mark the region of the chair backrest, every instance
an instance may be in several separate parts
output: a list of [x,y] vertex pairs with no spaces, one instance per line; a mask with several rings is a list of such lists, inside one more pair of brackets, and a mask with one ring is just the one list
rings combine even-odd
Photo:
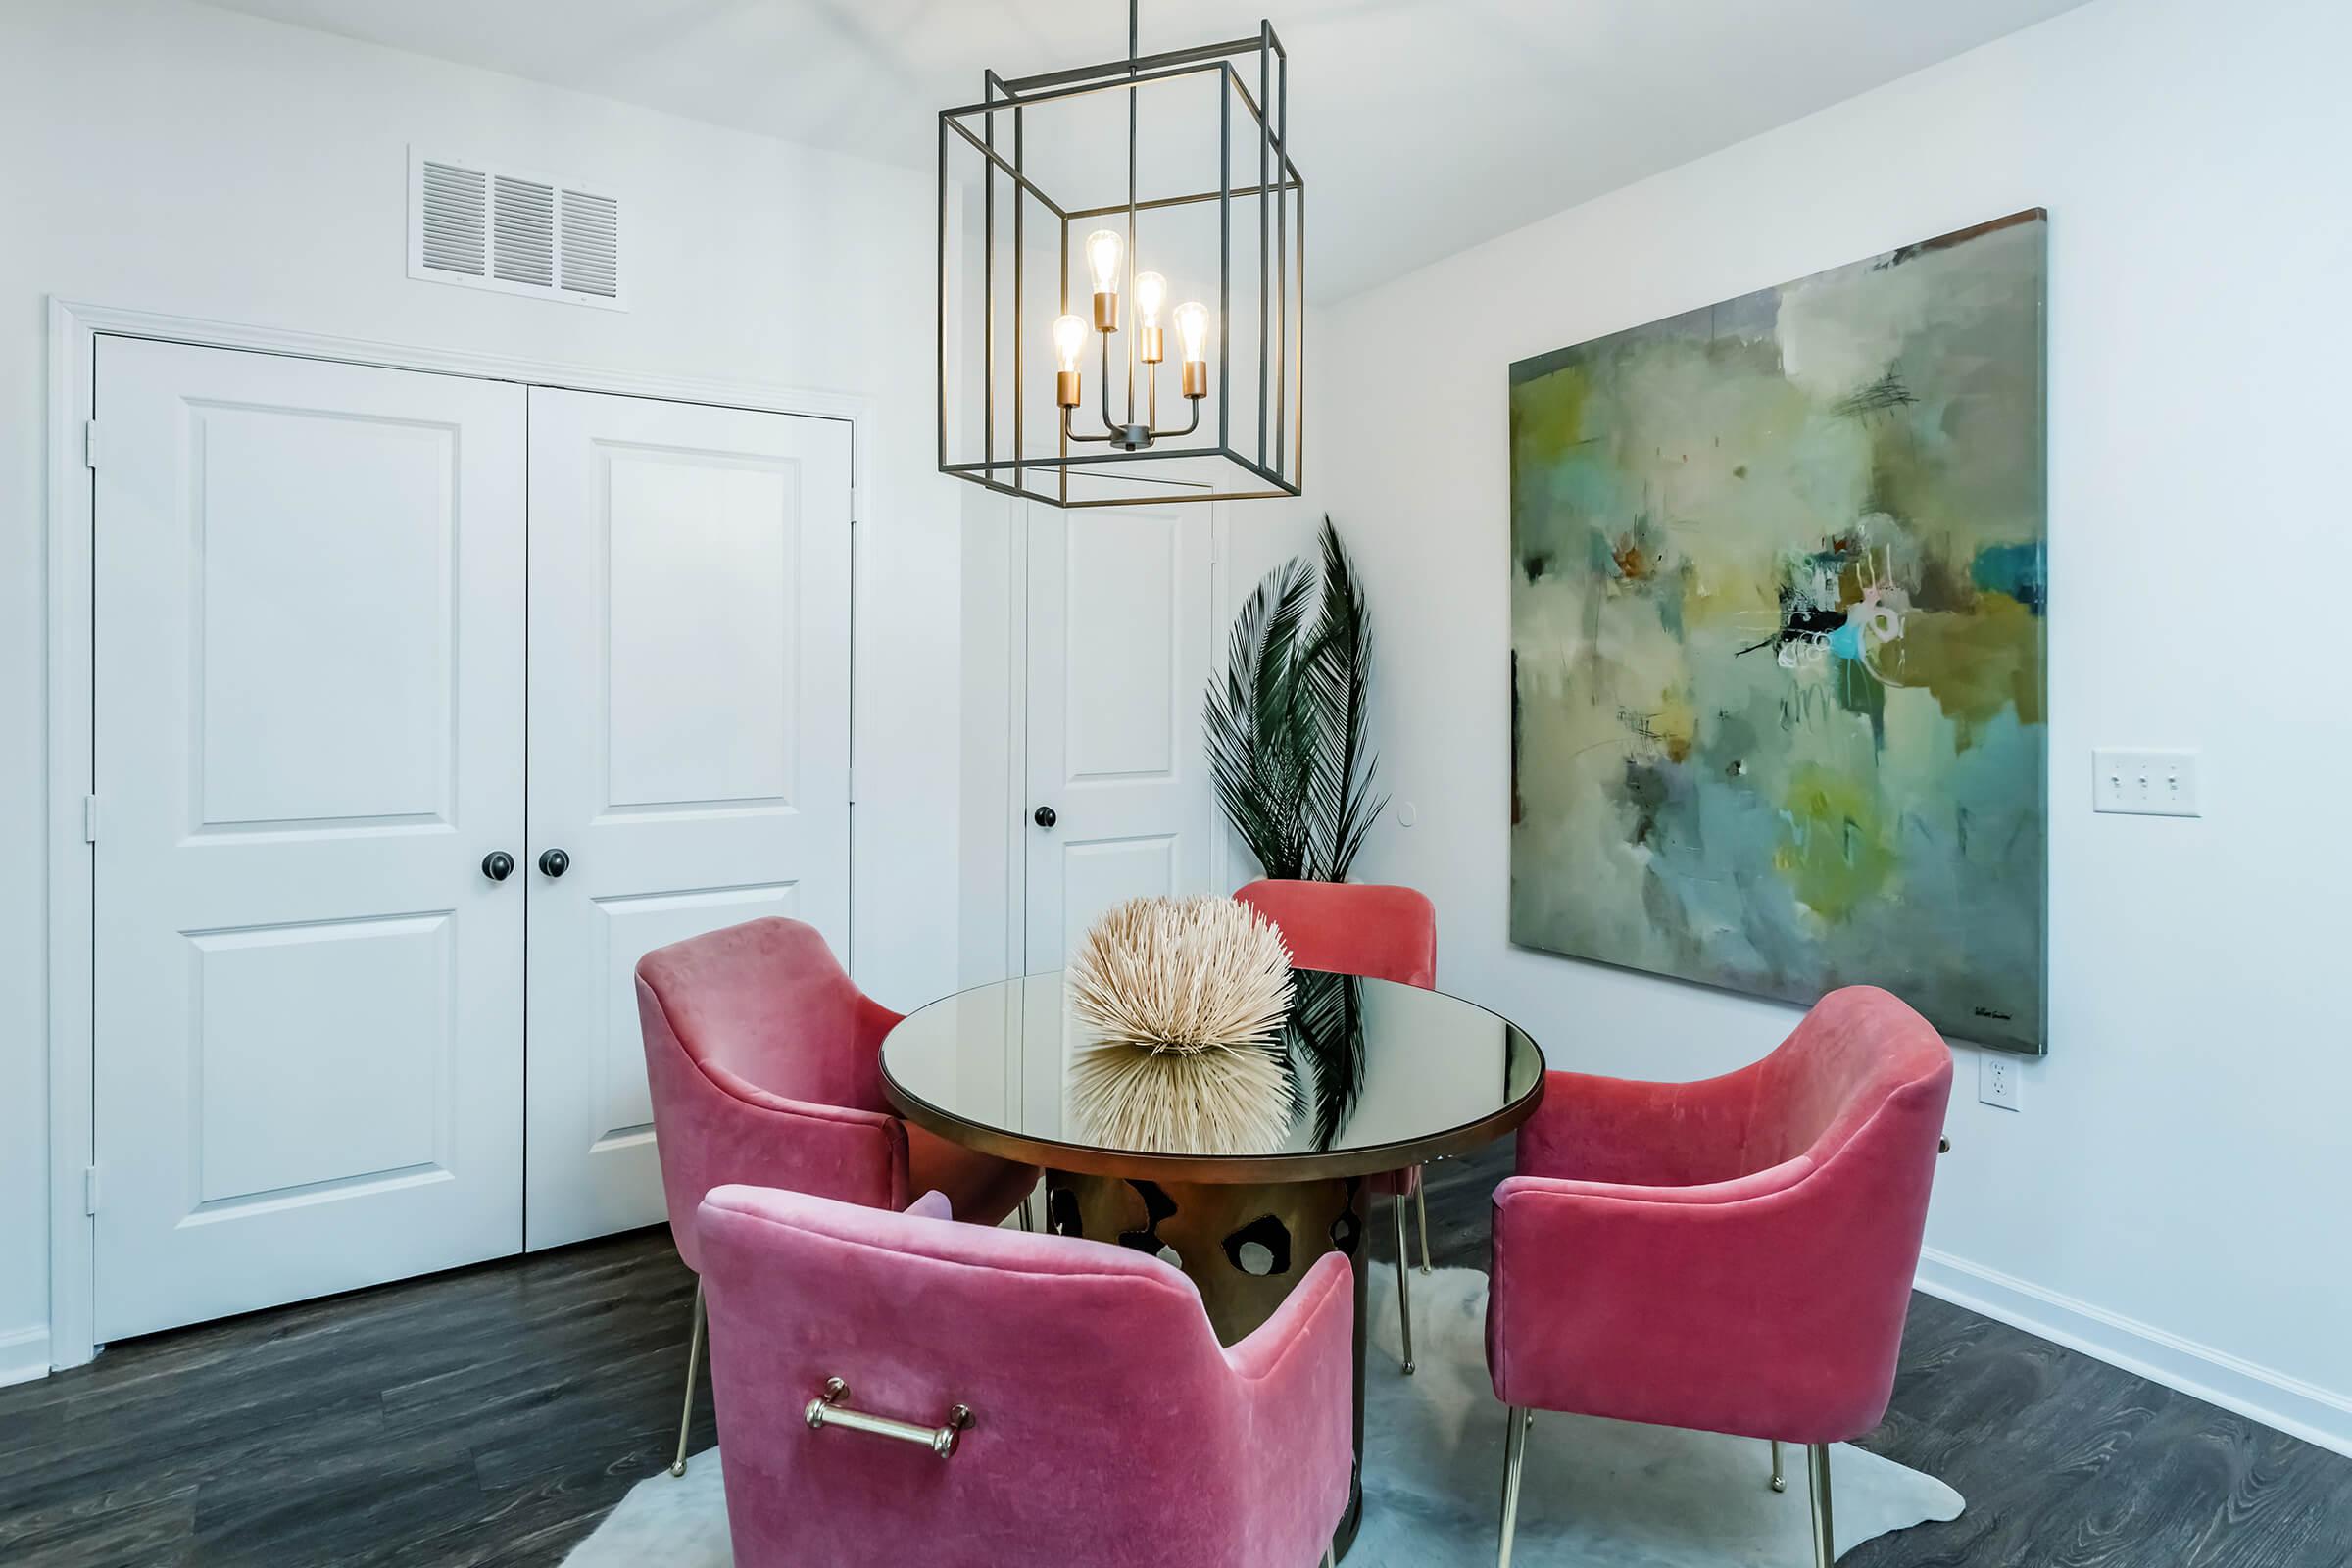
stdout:
[[1836,1323],[1804,1326],[1782,1359],[1779,1376],[1798,1391],[1788,1398],[1838,1441],[1858,1436],[1881,1420],[1889,1399],[1922,1243],[1953,1071],[1950,1050],[1932,1025],[1899,999],[1875,987],[1847,987],[1824,996],[1784,1045],[1757,1065],[1757,1100],[1749,1135],[1750,1164],[1758,1168],[1804,1154],[1813,1168],[1784,1196],[1804,1205],[1820,1254],[1805,1272],[1835,1299]]
[[1239,889],[1233,897],[1258,910],[1280,930],[1298,967],[1358,975],[1431,989],[1436,985],[1436,914],[1431,900],[1415,889],[1401,886],[1261,878]]
[[729,1079],[789,1100],[886,1112],[879,1068],[879,1043],[900,1016],[864,996],[840,965],[816,929],[801,921],[771,916],[696,936],[645,954],[637,965],[638,980],[652,994],[687,1057],[724,1083]]
[[712,1187],[735,1181],[793,1188],[854,1202],[897,1207],[906,1200],[906,1131],[887,1109],[880,1083],[879,1044],[898,1016],[861,994],[811,926],[788,919],[766,918],[690,938],[644,955],[637,967],[637,995],[660,1164],[673,1240],[689,1268],[702,1268],[695,1216],[703,1198]]
[[1745,1166],[1757,1171],[1805,1154],[1819,1167],[1836,1159],[1865,1126],[1876,1123],[1902,1148],[1923,1147],[1932,1154],[1939,1136],[1952,1073],[1951,1051],[1930,1023],[1898,998],[1876,987],[1852,986],[1826,995],[1774,1053],[1755,1065],[1755,1101],[1746,1139]]
[[[941,1222],[763,1189],[723,1186],[706,1200],[700,1214],[717,1418],[735,1562],[742,1568],[788,1564],[939,1560],[999,1564],[1200,1564],[1251,1561],[1237,1533],[1252,1501],[1245,1468],[1279,1462],[1251,1449],[1229,1371],[1193,1285],[1157,1258],[1104,1244]],[[915,1443],[808,1423],[806,1408],[834,1377],[846,1384],[839,1405],[937,1429],[960,1403],[974,1415],[949,1459]]]

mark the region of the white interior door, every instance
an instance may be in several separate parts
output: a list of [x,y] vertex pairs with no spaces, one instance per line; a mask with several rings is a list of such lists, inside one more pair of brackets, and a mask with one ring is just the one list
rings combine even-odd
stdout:
[[[846,962],[848,939],[852,556],[851,426],[844,421],[534,388],[531,400],[527,1247],[544,1247],[659,1220],[662,1207],[632,974],[643,952],[706,930],[778,913],[813,923]],[[551,875],[541,858],[560,850],[569,865]]]
[[1072,944],[1102,909],[1139,894],[1195,895],[1208,890],[1213,803],[1200,720],[1210,667],[1211,509],[1205,505],[1077,510],[1028,508],[1028,662],[1026,856],[1026,966],[1033,973],[1059,968]]
[[520,1241],[523,878],[494,883],[480,868],[490,852],[522,853],[524,403],[520,388],[469,379],[105,337],[98,344],[94,547],[96,1332],[104,1341],[513,1252]]

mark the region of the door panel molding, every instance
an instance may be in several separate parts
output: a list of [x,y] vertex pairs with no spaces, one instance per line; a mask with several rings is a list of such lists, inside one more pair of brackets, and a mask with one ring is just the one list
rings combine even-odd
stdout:
[[[771,382],[618,371],[577,362],[475,353],[147,311],[48,296],[46,550],[46,781],[49,1305],[47,1364],[56,1369],[87,1363],[95,1353],[95,1221],[90,1206],[93,1137],[93,986],[94,831],[104,831],[104,810],[92,808],[94,472],[86,461],[94,413],[96,349],[100,336],[152,340],[474,378],[843,420],[851,426],[855,516],[863,521],[884,502],[872,465],[879,410],[871,398]],[[403,821],[369,826],[368,833],[434,832],[437,826]]]

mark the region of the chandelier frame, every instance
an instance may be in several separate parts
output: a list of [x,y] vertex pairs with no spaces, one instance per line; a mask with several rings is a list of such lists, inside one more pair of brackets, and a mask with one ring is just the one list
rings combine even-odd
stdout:
[[[1138,53],[1136,2],[1129,0],[1129,55],[1107,63],[1010,78],[986,70],[981,100],[938,112],[938,470],[1009,496],[1071,509],[1295,497],[1302,494],[1305,334],[1305,181],[1288,148],[1286,50],[1268,21],[1252,36],[1147,55]],[[1127,293],[1137,275],[1134,237],[1137,215],[1212,203],[1217,207],[1215,367],[1186,366],[1181,392],[1192,405],[1190,425],[1157,429],[1158,328],[1126,330],[1127,419],[1111,414],[1112,330],[1101,330],[1101,434],[1075,430],[1070,406],[1058,407],[1052,451],[1032,455],[1027,443],[1046,432],[1030,414],[1028,376],[1034,359],[1053,364],[1028,304],[1027,248],[1031,221],[1059,225],[1059,311],[1070,313],[1072,224],[1124,220]],[[1127,201],[1085,206],[1063,204],[1037,181],[1026,156],[1032,117],[1049,106],[1117,91],[1127,93]],[[1217,188],[1144,197],[1136,182],[1138,101],[1152,87],[1204,76],[1216,80],[1218,173]],[[983,172],[981,215],[979,453],[953,454],[951,420],[956,374],[951,324],[958,270],[953,266],[950,153],[978,155]],[[1236,427],[1233,304],[1237,201],[1254,201],[1257,211],[1255,442]],[[1216,482],[1168,477],[1129,466],[1181,459],[1223,460]],[[1235,181],[1237,117],[1241,133],[1257,141],[1259,172],[1254,186]],[[1072,495],[1072,477],[1138,481],[1134,494]],[[1212,379],[1215,393],[1212,444],[1192,443]],[[1009,292],[1010,398],[999,389],[1007,335],[999,331]],[[1009,206],[1010,268],[1000,264],[1000,205]],[[1134,378],[1140,367],[1147,381],[1140,423]],[[1242,69],[1251,56],[1257,65],[1254,93]]]

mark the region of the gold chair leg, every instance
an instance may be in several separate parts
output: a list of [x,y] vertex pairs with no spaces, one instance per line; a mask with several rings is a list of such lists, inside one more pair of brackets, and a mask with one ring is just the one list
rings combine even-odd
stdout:
[[1533,1415],[1532,1408],[1511,1407],[1508,1416],[1502,1495],[1501,1499],[1497,1568],[1510,1568],[1512,1557],[1525,1449]]
[[1409,1268],[1406,1251],[1406,1232],[1402,1195],[1393,1199],[1392,1208],[1396,1255],[1396,1269],[1403,1374],[1410,1375],[1415,1371],[1409,1294]]
[[1425,1277],[1433,1272],[1430,1248],[1429,1225],[1426,1209],[1425,1178],[1415,1183],[1415,1199],[1422,1256],[1420,1268]]
[[1771,1440],[1772,1466],[1769,1485],[1771,1491],[1777,1494],[1786,1492],[1787,1487],[1783,1459],[1783,1443],[1779,1440]]
[[1834,1568],[1836,1554],[1833,1514],[1829,1444],[1816,1444],[1808,1447],[1808,1471],[1814,1544],[1814,1568]]
[[693,1319],[685,1390],[677,1448],[669,1473],[673,1478],[685,1475],[701,1348],[705,1332],[706,1312],[702,1282],[698,1278],[693,1308]]

